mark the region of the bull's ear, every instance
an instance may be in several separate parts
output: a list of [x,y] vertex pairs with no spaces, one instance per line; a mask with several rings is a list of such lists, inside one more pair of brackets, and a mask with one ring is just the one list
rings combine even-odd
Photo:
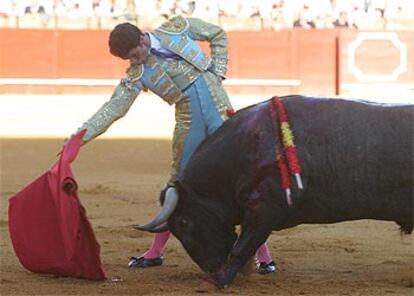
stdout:
[[174,182],[174,187],[176,188],[177,192],[180,197],[180,199],[185,199],[186,193],[186,189],[184,187],[183,183],[179,182],[181,181],[178,181],[178,180]]
[[173,186],[177,188],[181,186],[180,183],[180,182],[181,181],[177,180],[173,182]]

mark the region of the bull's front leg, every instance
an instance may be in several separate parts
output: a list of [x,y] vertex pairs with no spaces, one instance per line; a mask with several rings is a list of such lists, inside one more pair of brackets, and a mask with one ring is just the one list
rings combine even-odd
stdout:
[[240,270],[255,254],[256,250],[265,242],[271,233],[274,223],[274,219],[277,209],[274,204],[262,200],[259,198],[248,202],[242,225],[240,236],[233,248],[226,264],[217,272],[210,277],[208,281],[220,288],[225,288],[229,285]]

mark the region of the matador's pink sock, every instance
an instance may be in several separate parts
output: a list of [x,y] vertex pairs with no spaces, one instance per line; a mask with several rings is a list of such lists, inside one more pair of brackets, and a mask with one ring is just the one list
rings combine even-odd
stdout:
[[257,259],[260,263],[262,262],[269,263],[273,261],[273,260],[271,256],[268,248],[266,242],[260,246],[257,250],[256,255]]
[[166,232],[156,233],[151,247],[146,253],[143,254],[144,258],[148,259],[160,257],[163,253],[165,247],[170,236],[170,231],[164,231]]

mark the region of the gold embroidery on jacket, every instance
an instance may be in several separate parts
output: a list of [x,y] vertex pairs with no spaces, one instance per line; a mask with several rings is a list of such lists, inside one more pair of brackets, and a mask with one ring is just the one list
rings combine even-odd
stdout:
[[150,78],[151,82],[155,85],[159,84],[158,83],[165,74],[164,70],[161,69],[161,67],[157,67],[157,68],[154,72],[154,73]]
[[177,43],[172,46],[172,48],[176,51],[180,53],[183,53],[183,49],[187,46],[188,46],[189,43],[186,37],[182,36],[184,37],[181,37]]
[[84,142],[88,142],[99,135],[106,131],[109,127],[114,122],[125,115],[138,95],[141,89],[132,89],[128,87],[125,83],[121,81],[115,89],[109,101],[103,104],[99,110],[86,122],[82,126],[79,130],[86,129],[88,130],[83,138]]
[[158,28],[155,30],[160,31],[166,33],[179,34],[183,32],[188,29],[189,25],[188,20],[181,16],[176,16],[171,18],[171,19],[164,23]]
[[143,73],[143,65],[132,65],[128,67],[126,72],[127,76],[130,80],[130,81],[134,81],[139,79],[142,77]]
[[183,152],[184,144],[190,130],[192,118],[190,110],[190,105],[188,99],[184,99],[179,102],[176,105],[175,117],[176,123],[173,136],[173,141],[172,145],[173,153],[173,157],[171,167],[171,176],[169,182],[173,182],[177,179]]
[[224,121],[228,119],[227,110],[232,108],[232,106],[229,99],[227,94],[224,89],[221,83],[216,82],[219,78],[215,75],[213,73],[207,72],[203,74],[203,78],[205,79],[207,86],[212,96],[213,100],[220,115],[222,120]]

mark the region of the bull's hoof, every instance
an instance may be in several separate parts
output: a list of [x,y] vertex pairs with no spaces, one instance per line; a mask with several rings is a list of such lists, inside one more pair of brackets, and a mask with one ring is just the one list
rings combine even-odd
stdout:
[[129,262],[128,263],[128,267],[133,268],[144,268],[158,266],[162,265],[163,261],[163,257],[150,258],[138,257],[140,258],[132,257],[131,257]]
[[276,266],[274,261],[273,261],[269,263],[262,262],[257,265],[257,272],[260,274],[265,274],[274,273],[276,270]]

